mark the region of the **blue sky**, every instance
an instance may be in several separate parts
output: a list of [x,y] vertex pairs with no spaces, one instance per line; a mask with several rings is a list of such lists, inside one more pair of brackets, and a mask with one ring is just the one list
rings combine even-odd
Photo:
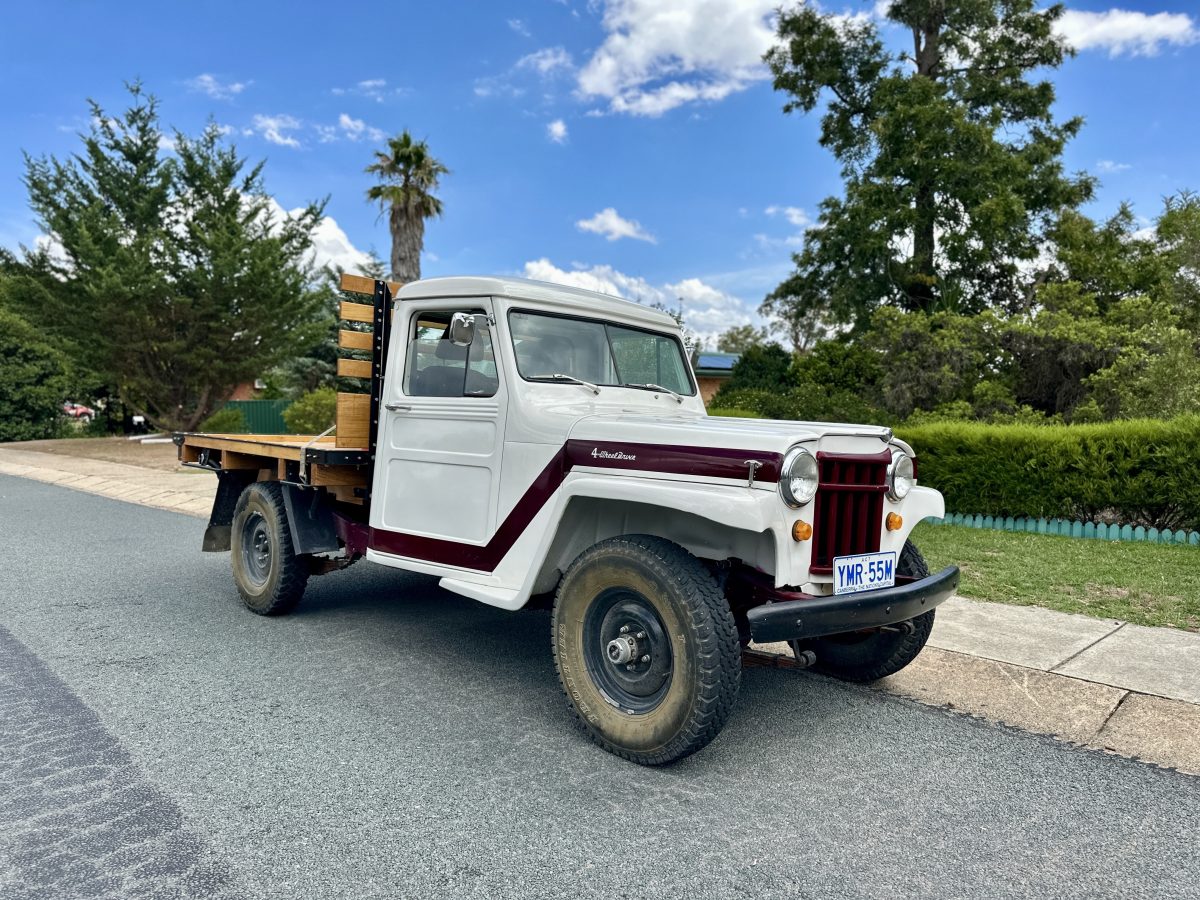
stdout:
[[[452,169],[441,191],[447,214],[428,228],[423,274],[511,273],[569,282],[648,300],[682,299],[688,323],[709,338],[727,326],[752,319],[763,296],[790,270],[789,256],[821,198],[840,189],[835,162],[817,145],[817,116],[784,116],[757,60],[770,41],[773,0],[529,0],[525,2],[268,3],[43,2],[9,6],[0,38],[0,243],[12,249],[38,238],[21,181],[22,153],[69,155],[87,124],[87,96],[116,111],[124,102],[122,81],[139,77],[160,99],[165,124],[191,133],[213,117],[249,158],[266,158],[266,187],[285,209],[330,195],[321,246],[327,257],[347,264],[368,247],[387,257],[389,242],[384,223],[362,197],[369,180],[362,171],[381,135],[409,127]],[[1103,180],[1092,214],[1106,215],[1127,199],[1141,216],[1154,216],[1164,195],[1182,188],[1200,189],[1200,10],[1194,0],[1130,0],[1118,6],[1083,0],[1071,5],[1063,29],[1080,54],[1055,75],[1060,116],[1083,114],[1088,124],[1066,153],[1068,168],[1090,170]],[[872,3],[824,1],[824,8],[871,16]],[[885,32],[900,47],[906,36]]]

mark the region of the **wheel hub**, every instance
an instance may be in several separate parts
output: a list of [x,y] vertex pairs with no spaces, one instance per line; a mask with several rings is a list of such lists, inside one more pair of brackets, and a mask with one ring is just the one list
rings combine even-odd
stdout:
[[248,577],[256,584],[260,585],[266,582],[270,574],[272,552],[271,535],[266,521],[262,515],[256,511],[247,518],[242,531],[242,557]]
[[657,706],[669,685],[673,669],[673,660],[669,638],[652,604],[640,594],[626,589],[613,589],[605,592],[595,600],[585,619],[585,653],[590,674],[609,702],[629,713],[647,712]]

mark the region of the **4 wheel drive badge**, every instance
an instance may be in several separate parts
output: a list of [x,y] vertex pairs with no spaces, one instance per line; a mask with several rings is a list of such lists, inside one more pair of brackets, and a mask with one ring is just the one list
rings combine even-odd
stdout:
[[622,460],[628,460],[632,461],[637,459],[636,455],[627,454],[621,451],[610,451],[597,448],[593,448],[590,454],[592,458]]

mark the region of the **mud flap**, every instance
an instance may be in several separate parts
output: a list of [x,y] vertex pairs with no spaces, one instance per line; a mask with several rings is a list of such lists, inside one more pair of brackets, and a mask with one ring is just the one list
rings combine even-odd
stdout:
[[202,544],[202,552],[225,552],[231,550],[231,529],[234,511],[239,497],[245,488],[256,480],[258,470],[220,470],[216,472],[218,480],[218,487],[209,524],[205,531]]
[[284,483],[282,487],[285,508],[291,531],[294,552],[298,555],[337,551],[340,547],[328,495],[323,491],[302,488],[294,484]]

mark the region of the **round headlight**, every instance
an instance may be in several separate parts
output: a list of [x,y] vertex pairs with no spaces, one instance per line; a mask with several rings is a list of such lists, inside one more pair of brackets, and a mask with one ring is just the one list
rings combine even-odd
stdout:
[[811,501],[817,492],[819,481],[819,468],[816,458],[808,451],[801,448],[794,448],[785,456],[779,485],[781,494],[785,502],[793,508],[798,508]]
[[915,483],[915,470],[912,458],[902,451],[895,451],[887,473],[888,495],[892,500],[902,500],[911,490]]

